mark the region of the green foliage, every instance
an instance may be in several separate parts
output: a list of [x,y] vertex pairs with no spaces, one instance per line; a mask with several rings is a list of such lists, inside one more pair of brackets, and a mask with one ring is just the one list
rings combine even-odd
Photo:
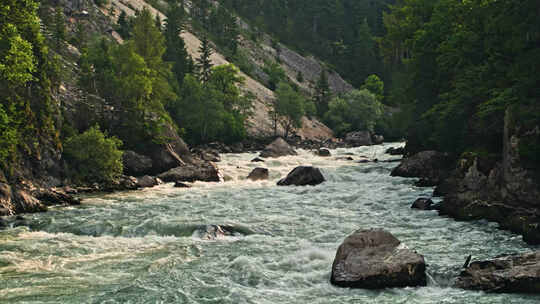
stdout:
[[117,21],[117,25],[116,29],[117,31],[123,39],[127,39],[131,38],[131,34],[133,25],[133,18],[127,16],[127,14],[123,11],[122,11]]
[[300,71],[298,71],[296,78],[298,82],[303,83],[304,81],[304,77],[302,72]]
[[199,77],[199,80],[203,82],[203,83],[207,83],[210,79],[211,74],[213,65],[210,56],[212,55],[213,51],[211,47],[207,36],[205,34],[201,40],[201,44],[199,48],[200,57],[196,59],[197,64],[196,65]]
[[377,100],[380,102],[382,102],[384,98],[384,84],[380,78],[376,75],[371,75],[367,77],[364,83],[361,87],[361,89],[365,89],[369,91],[376,96]]
[[66,37],[66,30],[64,16],[63,8],[61,6],[57,7],[56,7],[55,11],[54,24],[54,28],[52,34],[54,38],[56,44],[56,48],[59,52],[63,42],[65,41]]
[[12,122],[10,118],[3,108],[2,104],[0,104],[0,134],[2,134],[2,139],[0,142],[0,167],[6,168],[8,159],[11,155],[12,158],[15,155],[16,147],[18,143],[18,136],[16,128],[12,127]]
[[268,76],[269,78],[268,82],[268,86],[272,91],[276,90],[279,83],[288,79],[285,73],[285,72],[278,63],[274,62],[266,61],[263,70]]
[[109,3],[109,0],[94,0],[94,3],[98,6],[103,7]]
[[183,8],[175,4],[172,4],[169,10],[167,19],[165,21],[164,37],[165,37],[166,50],[163,56],[163,59],[168,62],[173,62],[172,71],[175,77],[178,87],[180,87],[186,74],[193,72],[193,66],[194,64],[186,49],[184,40],[180,35],[182,30],[185,14]]
[[382,53],[388,63],[406,78],[399,82],[400,88],[393,90],[391,99],[408,103],[412,109],[408,140],[414,150],[435,149],[453,152],[458,155],[472,147],[498,153],[502,148],[504,112],[509,106],[535,104],[540,97],[538,89],[539,76],[536,72],[540,67],[540,20],[536,17],[540,4],[536,1],[523,1],[517,7],[514,1],[507,0],[497,1],[404,0],[391,7],[391,12],[383,17],[387,33],[379,42]]
[[284,138],[287,138],[290,132],[295,128],[300,128],[302,125],[302,117],[304,116],[305,112],[304,106],[305,100],[301,94],[293,90],[291,86],[284,82],[280,82],[277,87],[276,92],[276,99],[273,105],[273,110],[276,114],[285,130]]
[[383,109],[382,105],[371,92],[365,90],[354,90],[346,94],[342,98],[337,97],[332,100],[329,105],[329,110],[325,116],[325,121],[335,132],[338,136],[342,136],[351,131],[365,130],[374,131],[377,122],[383,113]]
[[64,144],[64,155],[70,166],[70,170],[73,178],[79,181],[90,182],[109,182],[122,173],[123,169],[122,160],[122,153],[119,149],[123,143],[115,137],[107,137],[107,135],[100,131],[99,127],[95,126],[81,134],[69,137]]
[[326,112],[328,111],[329,107],[329,103],[332,95],[330,87],[328,82],[327,73],[325,69],[323,68],[318,79],[315,87],[315,91],[313,97],[313,101],[316,107],[317,113],[319,117],[323,117]]
[[[5,0],[0,3],[0,126],[2,140],[0,144],[0,161],[4,167],[6,158],[16,159],[18,154],[24,151],[30,155],[37,155],[42,141],[56,142],[56,134],[52,117],[51,92],[53,85],[58,83],[57,65],[52,61],[40,30],[40,21],[37,14],[38,4],[35,0]],[[11,163],[10,167],[16,165]]]
[[377,53],[378,48],[374,37],[381,36],[385,33],[382,16],[383,11],[387,10],[388,4],[393,4],[397,0],[373,0],[369,1],[349,0],[296,0],[292,1],[280,0],[219,0],[220,4],[225,5],[228,9],[237,13],[250,23],[251,29],[250,38],[257,42],[263,31],[270,33],[275,37],[272,42],[277,41],[290,46],[296,50],[313,54],[335,66],[337,71],[358,88],[368,75],[376,73],[382,76],[387,81],[382,60]]

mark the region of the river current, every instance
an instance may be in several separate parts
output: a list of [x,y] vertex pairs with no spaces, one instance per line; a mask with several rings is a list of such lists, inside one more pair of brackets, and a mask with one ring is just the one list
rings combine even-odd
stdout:
[[[87,196],[80,207],[52,208],[48,213],[25,215],[31,225],[0,231],[0,303],[262,303],[506,303],[540,303],[540,296],[513,294],[489,294],[452,288],[452,283],[468,255],[473,255],[473,260],[489,258],[502,254],[530,251],[534,249],[523,242],[521,237],[498,229],[496,224],[483,221],[459,222],[437,215],[435,211],[418,211],[410,208],[411,203],[418,197],[431,195],[432,189],[414,187],[414,179],[390,177],[390,170],[398,164],[393,162],[362,163],[336,158],[349,156],[357,160],[362,156],[383,160],[396,158],[383,153],[391,144],[386,145],[333,150],[330,158],[315,157],[310,151],[299,150],[299,155],[270,160],[265,163],[250,163],[256,153],[224,154],[219,166],[228,181],[220,183],[195,183],[192,189],[180,189],[168,184],[139,191]],[[333,287],[329,282],[332,262],[337,248],[344,238],[359,228],[385,228],[410,248],[425,256],[429,280],[427,287],[390,289],[374,291]],[[319,186],[296,187],[276,187],[276,181],[297,165],[313,165],[321,168],[327,181]],[[231,225],[237,233],[233,236],[207,238],[204,233],[206,225]],[[256,166],[269,167],[271,180],[255,182],[244,180],[249,172]]]

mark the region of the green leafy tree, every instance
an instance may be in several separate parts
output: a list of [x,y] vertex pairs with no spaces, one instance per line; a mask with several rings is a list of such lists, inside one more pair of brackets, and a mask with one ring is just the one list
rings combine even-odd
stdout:
[[377,99],[375,95],[365,89],[363,90],[354,90],[346,94],[341,98],[337,97],[332,100],[329,105],[329,110],[325,116],[325,121],[340,137],[351,131],[366,130],[373,132],[376,124],[383,114],[383,109],[382,105]]
[[281,123],[285,130],[284,138],[287,138],[293,129],[302,127],[302,117],[305,115],[304,106],[305,101],[301,94],[293,90],[291,86],[286,83],[280,82],[276,90],[276,99],[273,111],[280,117]]
[[287,76],[285,72],[278,63],[274,62],[266,61],[263,70],[269,77],[268,84],[268,88],[274,91],[276,90],[279,83],[283,81],[287,80]]
[[70,137],[66,140],[63,153],[70,166],[70,171],[74,179],[85,182],[109,182],[122,173],[123,169],[122,160],[122,153],[119,149],[122,145],[121,141],[115,137],[107,137],[107,135],[100,131],[99,127],[95,126],[81,134]]
[[384,84],[380,78],[376,75],[371,75],[366,78],[366,79],[364,83],[361,87],[361,89],[365,89],[369,91],[376,96],[377,100],[380,102],[382,102],[384,98]]

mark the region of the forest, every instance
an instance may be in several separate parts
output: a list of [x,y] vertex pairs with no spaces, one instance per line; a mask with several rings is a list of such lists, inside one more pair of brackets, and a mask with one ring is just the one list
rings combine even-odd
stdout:
[[[252,0],[192,1],[188,14],[185,1],[169,0],[165,6],[166,20],[155,19],[147,9],[139,10],[135,16],[120,15],[114,29],[125,39],[121,45],[102,37],[87,37],[82,26],[68,36],[62,7],[53,7],[54,15],[40,15],[39,2],[32,0],[5,0],[0,6],[0,129],[0,161],[4,170],[21,155],[35,153],[35,147],[51,144],[77,155],[69,146],[86,131],[104,132],[103,140],[112,139],[116,149],[131,149],[142,152],[150,148],[146,143],[160,144],[164,139],[162,129],[171,126],[192,145],[218,141],[232,143],[246,139],[246,121],[252,110],[252,96],[242,89],[244,79],[239,72],[251,73],[238,46],[241,35],[258,42],[262,33],[268,33],[276,43],[282,43],[304,54],[312,54],[327,62],[311,93],[302,92],[285,74],[278,63],[267,62],[262,70],[269,76],[268,87],[277,94],[271,113],[284,128],[286,137],[300,126],[302,116],[317,117],[331,127],[338,137],[357,129],[375,131],[393,139],[406,138],[409,152],[434,149],[459,155],[468,152],[490,155],[501,152],[504,117],[511,110],[521,126],[533,126],[539,123],[540,67],[540,4],[533,0],[522,1],[382,0],[356,1],[350,0],[318,1]],[[68,42],[80,48],[78,84],[85,94],[101,99],[100,110],[89,111],[84,126],[73,126],[53,104],[52,96],[58,92],[62,80],[60,55]],[[358,89],[338,96],[329,90],[327,74],[335,70]],[[179,33],[187,27],[201,35],[200,58],[191,58]],[[522,144],[522,157],[535,166],[540,162],[540,140],[537,136]],[[216,47],[237,65],[213,66],[210,57]],[[237,15],[250,25],[249,33],[239,25]],[[301,82],[304,75],[298,74],[296,81]],[[389,115],[388,105],[395,110]],[[104,6],[108,1],[97,1]]]

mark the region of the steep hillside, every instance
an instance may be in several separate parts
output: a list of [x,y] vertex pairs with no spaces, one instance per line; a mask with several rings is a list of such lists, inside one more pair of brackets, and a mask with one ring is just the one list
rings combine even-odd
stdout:
[[[311,92],[314,84],[324,67],[319,61],[312,57],[306,58],[282,45],[278,53],[271,45],[270,39],[267,35],[261,43],[255,43],[242,37],[240,46],[249,55],[249,59],[260,70],[264,64],[264,60],[273,60],[279,52],[281,66],[286,71],[288,78],[307,92]],[[248,120],[248,133],[254,137],[264,137],[273,135],[273,125],[269,114],[270,105],[275,98],[275,94],[259,81],[241,71],[241,75],[245,78],[244,90],[250,92],[256,97],[253,109],[253,114]],[[146,2],[141,0],[112,0],[109,5],[100,9],[104,14],[109,16],[111,11],[114,11],[113,21],[122,11],[132,17],[136,10],[142,10],[145,6],[155,15],[159,15],[161,20],[165,20],[166,16]],[[325,140],[333,137],[333,132],[317,119],[304,117],[302,129],[297,130],[296,134],[305,139]],[[199,50],[201,42],[197,36],[190,30],[185,30],[182,34],[188,53],[194,58],[200,57]],[[331,73],[328,78],[333,91],[339,93],[351,90],[352,86],[346,82],[336,73]],[[214,52],[211,57],[213,65],[221,65],[230,63],[220,52]],[[305,76],[306,81],[300,83],[295,79],[299,71]],[[279,125],[278,133],[283,134],[283,128]],[[114,38],[118,36],[113,33]]]

